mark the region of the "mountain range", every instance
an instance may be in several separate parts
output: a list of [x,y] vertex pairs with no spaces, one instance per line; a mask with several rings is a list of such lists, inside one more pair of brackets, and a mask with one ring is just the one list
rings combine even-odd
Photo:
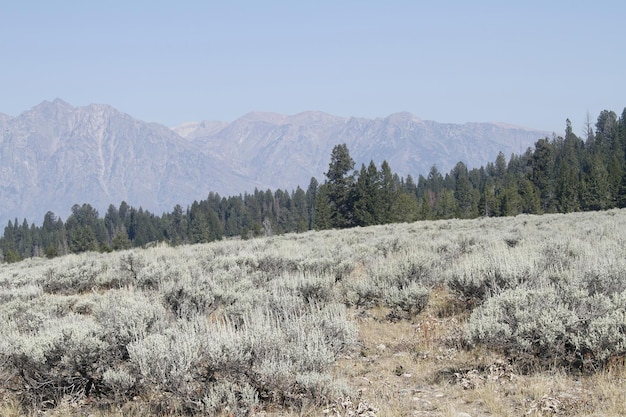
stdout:
[[43,102],[15,117],[0,113],[0,226],[15,218],[39,224],[48,210],[65,219],[74,204],[89,203],[103,214],[110,203],[119,206],[120,201],[161,214],[179,204],[185,206],[196,200],[205,199],[211,190],[223,196],[276,188],[292,190],[299,186],[306,189],[312,176],[323,182],[332,149],[336,144],[346,143],[358,169],[362,163],[388,161],[393,171],[401,176],[427,174],[434,164],[445,174],[460,160],[470,167],[478,167],[494,160],[500,150],[506,155],[523,152],[538,140],[552,133],[498,123],[448,124],[422,120],[407,112],[374,119],[337,117],[326,113],[311,111],[289,116],[275,113],[251,112],[231,122],[207,121],[188,123],[171,128],[155,123],[147,123],[104,104],[75,107],[59,99]]

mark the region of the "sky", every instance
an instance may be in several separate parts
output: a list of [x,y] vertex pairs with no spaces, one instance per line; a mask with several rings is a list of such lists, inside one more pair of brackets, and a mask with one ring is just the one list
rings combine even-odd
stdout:
[[569,117],[575,132],[582,132],[589,116],[593,122],[604,108],[620,114],[626,105],[625,2],[621,0],[569,1],[403,1],[397,0],[233,1],[140,1],[28,0],[5,2],[0,6],[0,112],[16,116],[45,100],[62,99],[75,106],[103,102],[142,120],[173,126],[189,121],[216,120],[229,122],[254,110],[292,115],[313,109],[340,116],[376,118],[405,110],[423,119],[445,123],[498,122],[562,133]]

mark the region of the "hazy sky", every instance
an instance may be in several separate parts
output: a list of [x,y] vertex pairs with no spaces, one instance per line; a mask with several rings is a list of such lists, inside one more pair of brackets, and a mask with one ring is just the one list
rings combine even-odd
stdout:
[[117,1],[23,1],[5,1],[0,7],[0,112],[15,116],[41,102],[59,97],[76,106],[104,102],[143,120],[158,122],[171,126],[187,121],[212,120],[231,121],[253,110],[293,114],[308,110],[319,110],[341,116],[384,117],[394,112],[408,111],[424,119],[453,123],[497,121],[562,133],[567,117],[580,134],[588,112],[594,122],[601,109],[615,110],[619,115],[626,105],[626,3],[622,1],[398,1],[337,0],[295,1]]

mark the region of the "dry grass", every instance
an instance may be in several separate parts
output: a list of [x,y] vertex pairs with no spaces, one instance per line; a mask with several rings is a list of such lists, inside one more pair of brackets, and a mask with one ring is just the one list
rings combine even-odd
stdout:
[[[376,417],[420,417],[507,416],[524,415],[533,417],[559,415],[570,416],[626,416],[626,369],[623,358],[615,360],[606,370],[587,376],[577,376],[558,371],[538,371],[529,375],[521,375],[500,355],[481,349],[465,349],[460,342],[462,325],[467,316],[467,310],[442,288],[433,290],[427,309],[411,321],[404,320],[394,321],[389,319],[390,309],[378,308],[365,311],[351,311],[359,326],[359,345],[353,354],[338,361],[334,371],[335,375],[348,381],[355,393],[354,403],[365,402],[376,408]],[[54,409],[36,415],[51,417],[79,416],[102,417],[137,417],[147,415],[149,399],[135,399],[119,409],[103,411],[83,402],[79,403],[64,402]],[[282,410],[265,410],[258,415],[269,417],[303,417],[325,415],[345,415],[335,409],[323,409],[306,406],[296,411]],[[0,402],[0,415],[4,417],[30,417],[23,413],[14,397],[6,394]],[[181,414],[165,412],[161,415],[173,417]]]
[[[375,406],[377,417],[419,417],[508,416],[525,415],[533,417],[558,415],[569,416],[626,416],[626,371],[623,360],[617,360],[604,371],[588,376],[577,376],[558,371],[540,371],[527,375],[520,375],[501,356],[489,351],[463,348],[458,341],[459,333],[467,312],[442,289],[436,289],[425,311],[411,321],[389,321],[389,309],[379,308],[365,312],[352,311],[359,328],[359,347],[351,356],[338,361],[334,371],[335,375],[348,381],[355,393],[354,403],[363,402]],[[127,403],[122,409],[103,411],[81,404],[66,403],[37,416],[60,417],[64,416],[119,417],[133,417],[146,416],[148,398]],[[265,410],[258,415],[269,417],[303,417],[325,415],[346,415],[334,408],[323,409],[306,406],[299,410]],[[0,403],[0,415],[8,417],[25,417],[16,401],[7,395]],[[165,414],[174,417],[177,413]]]
[[426,310],[412,322],[405,321],[391,322],[386,319],[387,309],[377,309],[359,319],[359,338],[361,345],[359,354],[339,362],[336,369],[337,376],[346,378],[359,394],[359,399],[378,407],[380,417],[429,416],[500,416],[504,417],[520,415],[537,416],[559,415],[578,416],[626,416],[626,369],[623,362],[617,361],[607,370],[588,376],[577,376],[558,371],[538,371],[529,375],[521,375],[501,356],[489,351],[463,348],[457,338],[468,313],[442,289],[435,289]]

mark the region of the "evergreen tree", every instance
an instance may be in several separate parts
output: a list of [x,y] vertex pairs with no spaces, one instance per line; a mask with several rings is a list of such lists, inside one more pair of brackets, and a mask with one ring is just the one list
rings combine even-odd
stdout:
[[[225,213],[225,220],[224,233],[228,236],[235,236],[240,235],[245,226],[249,231],[251,227],[251,222],[248,221],[246,212],[242,197],[240,196],[228,198]],[[271,196],[271,206],[273,206],[273,196]]]
[[413,177],[409,174],[409,176],[408,174],[406,180],[404,183],[404,191],[408,194],[412,194],[416,196],[417,198],[417,186],[414,181]]
[[315,210],[316,196],[318,189],[319,184],[316,178],[312,177],[309,183],[307,190],[306,195],[308,218],[308,227],[310,231],[314,228],[315,220]]
[[292,205],[292,212],[293,224],[290,230],[294,230],[294,229],[298,232],[303,232],[308,230],[308,220],[307,199],[306,194],[303,189],[298,186],[293,194],[291,199]]
[[217,215],[221,222],[222,217],[221,206],[221,201],[222,199],[218,193],[210,192],[206,201],[206,203],[208,207],[212,211],[217,214]]
[[122,231],[120,231],[113,237],[111,246],[113,250],[123,250],[130,249],[132,245],[126,233]]
[[541,214],[541,208],[540,193],[530,179],[525,178],[520,181],[521,182],[519,186],[522,204],[522,213],[529,214]]
[[7,249],[4,253],[3,258],[3,262],[8,263],[13,263],[21,261],[22,259],[19,253],[14,249]]
[[424,193],[421,198],[419,202],[418,211],[416,220],[429,220],[433,219],[434,214],[433,213],[433,206],[430,200],[428,193]]
[[77,204],[73,205],[71,214],[66,221],[66,228],[70,251],[76,253],[87,251],[97,251],[102,246],[107,243],[107,235],[103,219],[99,218],[98,211],[89,204],[86,203],[81,206]]
[[402,193],[398,195],[395,203],[394,212],[394,222],[413,222],[419,219],[420,211],[419,203],[415,194],[413,193]]
[[194,201],[190,209],[188,217],[188,231],[187,233],[190,243],[205,243],[210,241],[209,234],[209,228],[208,219],[197,201]]
[[131,207],[129,215],[130,219],[128,231],[128,236],[134,247],[141,247],[149,243],[161,241],[164,237],[165,230],[161,227],[161,223],[160,219],[141,207],[137,209]]
[[447,189],[443,189],[439,194],[433,211],[436,219],[447,219],[454,218],[458,210],[457,202],[454,196],[454,191]]
[[327,189],[327,197],[331,207],[331,221],[332,227],[341,228],[351,227],[354,223],[353,214],[353,192],[354,178],[352,171],[354,168],[354,162],[350,155],[346,144],[341,144],[334,147],[331,154],[331,160],[328,171],[325,173],[327,180],[325,184]]
[[494,170],[493,175],[498,182],[503,182],[507,171],[507,167],[505,155],[501,152],[499,152],[494,165],[493,170]]
[[110,245],[114,236],[124,229],[122,221],[119,215],[118,209],[112,204],[110,204],[105,215],[104,219],[104,223],[107,234],[107,241]]
[[622,149],[621,156],[622,154],[626,160],[626,108],[624,108],[620,117],[617,123],[617,131],[618,143],[621,144]]
[[276,224],[275,233],[282,234],[288,231],[294,230],[296,228],[292,225],[291,206],[291,200],[289,192],[278,189],[275,193],[274,198],[274,211],[276,214]]
[[363,163],[355,185],[354,208],[354,224],[358,226],[366,226],[378,224],[382,221],[381,181],[379,173],[373,160],[367,169]]
[[555,193],[554,182],[555,154],[553,145],[548,138],[538,140],[535,146],[535,150],[532,156],[531,163],[532,170],[530,175],[531,180],[540,192],[540,202],[542,211],[547,213],[555,211]]
[[576,211],[580,210],[580,163],[578,157],[579,149],[581,149],[583,144],[581,140],[576,137],[571,128],[571,123],[568,118],[566,125],[565,137],[559,146],[556,164],[556,192],[557,206],[559,211],[564,213]]
[[382,224],[393,222],[395,215],[394,210],[398,193],[398,187],[390,166],[385,159],[381,165],[380,178],[380,190],[378,200],[376,204],[377,206],[381,207],[378,217],[377,223]]
[[455,185],[454,192],[454,196],[456,200],[457,206],[456,216],[462,218],[470,218],[475,216],[475,206],[474,202],[473,189],[470,183],[467,168],[462,162],[458,162],[453,171],[454,180]]
[[481,193],[479,204],[479,213],[484,216],[488,216],[488,217],[500,215],[501,211],[501,202],[500,195],[501,191],[499,188],[497,194],[496,193],[495,177],[489,177],[486,182]]
[[617,207],[622,208],[626,208],[626,172],[625,172],[622,177],[617,198],[616,201]]
[[169,217],[169,223],[167,227],[167,234],[170,244],[174,245],[178,245],[187,242],[187,217],[183,212],[182,206],[179,204],[175,205],[171,214]]
[[[7,226],[5,227],[3,237],[1,241],[2,245],[1,248],[4,252],[6,257],[7,250],[12,250],[16,251],[17,248],[15,242],[15,229],[11,220],[9,220]],[[17,219],[14,221],[17,222]]]
[[62,220],[56,217],[55,213],[48,211],[45,215],[41,229],[42,245],[45,253],[48,258],[50,258],[61,255],[67,254],[69,249],[66,237],[66,233],[65,226]]
[[624,172],[624,158],[616,151],[610,156],[607,168],[608,192],[609,197],[608,199],[606,208],[608,209],[616,207],[620,192],[622,179]]
[[617,116],[613,111],[603,110],[598,117],[595,127],[596,127],[593,153],[602,155],[602,158],[606,164],[610,156],[619,150],[621,152],[620,146],[618,146],[617,138],[618,129]]
[[94,230],[87,226],[79,225],[74,227],[73,227],[68,231],[69,235],[70,252],[74,253],[78,253],[90,251],[99,251],[99,245]]
[[131,207],[124,201],[123,200],[120,204],[118,211],[118,215],[128,235],[130,240],[132,241],[132,237],[131,239],[129,232],[130,228],[130,215]]
[[500,204],[500,214],[503,216],[514,216],[519,214],[523,212],[523,201],[518,192],[518,187],[516,182],[513,177],[508,180],[509,181],[505,181],[505,185],[501,193]]
[[22,225],[19,230],[18,237],[18,251],[22,258],[28,258],[33,256],[33,238],[31,234],[31,230],[27,220],[24,218]]
[[[433,165],[430,170],[427,180],[426,187],[432,191],[436,196],[444,187],[444,179],[441,173],[437,169],[436,165]],[[434,200],[433,203],[434,205]]]
[[597,154],[592,156],[589,164],[588,171],[584,173],[582,182],[581,191],[582,208],[585,210],[603,210],[610,206],[610,190],[608,174],[607,170],[602,160],[601,155]]
[[315,208],[313,228],[316,230],[324,230],[333,228],[332,215],[333,208],[331,206],[330,200],[328,196],[328,184],[323,184],[318,187],[315,200]]
[[250,221],[254,224],[256,223],[261,224],[263,220],[262,204],[263,200],[263,195],[256,187],[253,194],[244,193],[243,201],[247,211]]

